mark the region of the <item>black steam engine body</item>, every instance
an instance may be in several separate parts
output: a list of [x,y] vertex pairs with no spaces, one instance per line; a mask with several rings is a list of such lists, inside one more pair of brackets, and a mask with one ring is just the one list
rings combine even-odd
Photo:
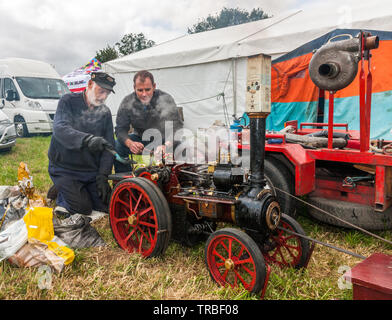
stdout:
[[275,264],[281,267],[305,268],[311,255],[310,242],[299,235],[305,235],[301,226],[291,217],[281,212],[273,190],[269,188],[264,178],[264,161],[265,117],[250,114],[250,174],[243,174],[240,168],[230,164],[203,165],[182,163],[161,164],[156,166],[143,167],[127,174],[112,175],[114,186],[110,206],[110,224],[115,238],[120,247],[129,252],[137,252],[146,257],[163,255],[168,246],[170,240],[176,240],[186,246],[193,246],[205,240],[205,262],[211,276],[217,283],[234,287],[240,285],[254,293],[264,293],[270,271],[269,264]]
[[271,263],[283,267],[305,268],[311,255],[310,242],[301,236],[305,234],[301,226],[291,217],[281,212],[274,190],[267,185],[264,176],[265,121],[268,113],[258,112],[248,112],[250,123],[250,167],[248,173],[244,173],[241,168],[230,163],[221,163],[210,164],[168,163],[140,168],[130,173],[112,175],[113,189],[110,205],[110,224],[114,237],[121,248],[130,252],[137,252],[148,258],[164,254],[171,239],[189,247],[205,241],[205,262],[211,276],[219,285],[235,287],[241,285],[251,292],[263,295],[268,281]]

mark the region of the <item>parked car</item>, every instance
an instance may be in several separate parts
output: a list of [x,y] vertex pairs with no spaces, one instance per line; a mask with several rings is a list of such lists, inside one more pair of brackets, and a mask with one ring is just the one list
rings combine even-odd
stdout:
[[17,137],[24,137],[34,133],[52,133],[54,115],[56,111],[59,99],[65,94],[71,92],[57,72],[50,64],[40,61],[28,59],[14,58],[9,58],[5,59],[0,59],[0,107],[15,125]]
[[4,112],[0,110],[0,151],[9,151],[15,145],[16,141],[16,132],[15,127],[11,120],[9,118]]

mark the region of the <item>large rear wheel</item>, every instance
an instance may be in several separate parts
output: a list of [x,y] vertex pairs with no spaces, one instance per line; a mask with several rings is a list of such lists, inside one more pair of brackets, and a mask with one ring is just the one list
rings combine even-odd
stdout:
[[292,267],[298,269],[306,266],[309,256],[311,253],[309,240],[303,238],[290,232],[294,232],[300,235],[305,235],[305,232],[298,222],[288,215],[282,213],[280,223],[262,247],[262,251],[266,262],[270,264],[275,264],[281,267]]
[[163,211],[162,215],[163,213],[166,217],[167,223],[167,232],[164,233],[165,237],[165,239],[162,243],[162,253],[165,252],[168,246],[172,233],[172,217],[169,205],[166,199],[166,198],[160,188],[152,181],[147,178],[141,177],[143,181],[151,186],[151,190],[156,193],[156,195],[160,201],[161,203],[160,207],[161,207]]
[[109,214],[110,224],[115,240],[121,248],[131,253],[139,253],[146,257],[152,257],[161,255],[165,252],[170,237],[171,229],[171,224],[170,213],[162,200],[156,187],[149,183],[144,178],[130,178],[119,182],[115,187],[112,193],[110,204],[110,210]]

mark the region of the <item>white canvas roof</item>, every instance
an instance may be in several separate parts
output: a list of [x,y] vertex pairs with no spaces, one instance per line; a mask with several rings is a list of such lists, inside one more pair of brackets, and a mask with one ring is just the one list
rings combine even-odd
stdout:
[[53,67],[49,64],[42,61],[28,59],[18,58],[6,58],[4,59],[0,59],[0,74],[4,75],[13,76],[33,77],[46,78],[51,78],[60,79],[61,77]]
[[392,2],[384,0],[363,3],[358,2],[352,7],[332,7],[325,3],[325,7],[317,10],[293,10],[271,18],[225,28],[194,34],[188,34],[121,58],[104,63],[102,69],[116,77],[115,94],[108,97],[107,104],[112,111],[114,124],[119,104],[125,96],[133,91],[132,77],[137,71],[145,69],[153,73],[158,87],[172,95],[179,106],[183,107],[185,127],[195,132],[199,128],[209,128],[216,119],[225,122],[232,115],[241,116],[245,109],[246,60],[248,56],[264,53],[271,56],[273,60],[309,42],[337,29],[358,29],[392,31]]
[[312,11],[298,10],[287,12],[271,18],[234,26],[195,34],[188,34],[121,58],[104,63],[104,68],[110,73],[136,71],[143,69],[156,69],[204,63],[238,57],[243,57],[261,53],[269,55],[274,59],[330,31],[340,28],[377,30],[392,31],[392,3],[384,0],[358,4],[349,8],[342,7],[336,8],[326,6],[327,10]]

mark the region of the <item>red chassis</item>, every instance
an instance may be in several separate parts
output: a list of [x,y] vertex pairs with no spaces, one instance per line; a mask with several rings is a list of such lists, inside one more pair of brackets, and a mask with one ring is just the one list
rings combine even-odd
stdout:
[[[295,196],[308,195],[359,203],[374,206],[376,211],[383,211],[391,205],[391,195],[392,197],[390,178],[392,167],[392,156],[388,154],[378,154],[371,152],[362,152],[358,149],[353,148],[335,149],[330,148],[306,149],[300,145],[286,142],[283,134],[266,134],[267,139],[265,148],[267,157],[276,154],[283,155],[286,160],[290,163],[295,182]],[[375,172],[375,183],[363,182],[358,182],[355,186],[344,184],[343,180],[316,174],[317,165],[317,161],[324,162],[346,163],[352,165],[363,165],[368,166],[368,169]],[[348,145],[356,146],[359,142],[358,131],[342,130],[335,130],[335,132],[343,132],[348,133],[351,137]],[[305,135],[321,129],[303,129],[304,125],[320,126],[324,125],[315,123],[309,124],[302,123],[300,129],[296,128],[294,134]],[[268,139],[275,139],[280,137],[283,143],[277,144],[272,144],[268,143]],[[240,144],[239,149],[248,149],[250,146]],[[296,124],[296,121],[291,121],[286,124],[291,125]],[[389,143],[384,141],[384,146]]]
[[[285,126],[291,126],[295,128],[293,134],[302,135],[307,135],[327,128],[328,136],[328,145],[321,148],[305,148],[297,143],[287,143],[284,134],[266,134],[266,159],[285,167],[291,172],[291,178],[294,185],[292,193],[298,196],[308,195],[310,199],[318,199],[316,205],[329,204],[323,209],[329,209],[333,211],[339,207],[345,207],[347,217],[355,217],[351,222],[357,222],[356,213],[349,205],[350,203],[367,216],[368,221],[380,219],[382,225],[362,224],[370,229],[390,229],[392,225],[392,157],[390,141],[379,140],[375,141],[376,145],[371,145],[370,138],[370,124],[372,85],[372,79],[369,49],[366,49],[366,34],[361,33],[362,42],[361,49],[361,59],[359,63],[359,90],[360,130],[349,130],[348,124],[334,123],[333,118],[335,92],[329,91],[328,123],[301,123],[299,128],[296,120],[286,122]],[[333,133],[348,134],[347,145],[343,148],[333,148]],[[246,140],[247,130],[244,130],[239,145],[239,149],[248,149],[250,146],[241,143]],[[320,98],[324,99],[325,91],[320,89]],[[273,143],[269,143],[270,139],[273,139]]]

